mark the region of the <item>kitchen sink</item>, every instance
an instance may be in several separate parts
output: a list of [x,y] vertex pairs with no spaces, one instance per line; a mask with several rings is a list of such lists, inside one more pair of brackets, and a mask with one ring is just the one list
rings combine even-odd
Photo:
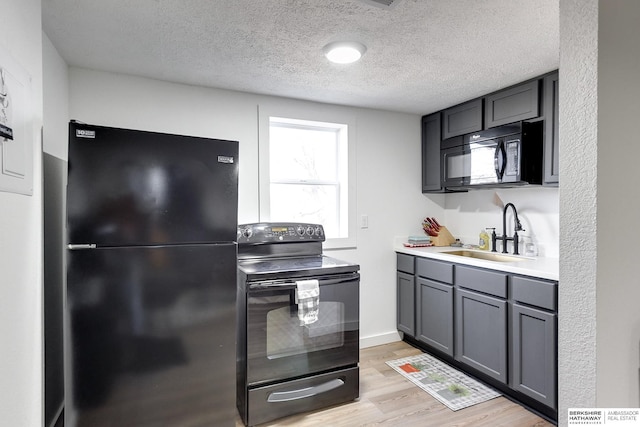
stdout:
[[526,260],[526,258],[519,257],[506,255],[501,254],[492,252],[485,252],[466,250],[456,250],[452,251],[448,251],[440,252],[443,254],[467,257],[491,261],[502,262],[516,262]]

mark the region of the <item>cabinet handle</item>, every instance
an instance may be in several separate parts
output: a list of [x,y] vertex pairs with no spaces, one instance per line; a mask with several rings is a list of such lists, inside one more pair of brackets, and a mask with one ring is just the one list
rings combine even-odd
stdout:
[[[506,166],[506,151],[504,145],[502,141],[498,141],[496,147],[494,155],[494,166],[497,178],[500,183],[503,177]],[[500,154],[502,158],[502,162],[500,164],[499,160]]]

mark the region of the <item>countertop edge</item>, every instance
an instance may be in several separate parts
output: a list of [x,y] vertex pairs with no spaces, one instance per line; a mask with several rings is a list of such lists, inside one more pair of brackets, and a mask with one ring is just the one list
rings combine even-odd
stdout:
[[448,247],[418,247],[414,248],[406,247],[400,244],[394,244],[394,252],[420,257],[433,259],[494,270],[510,273],[544,279],[558,281],[559,279],[559,260],[555,258],[536,257],[534,258],[522,257],[522,261],[512,262],[499,262],[479,259],[456,255],[444,254],[443,252],[455,250],[460,248]]

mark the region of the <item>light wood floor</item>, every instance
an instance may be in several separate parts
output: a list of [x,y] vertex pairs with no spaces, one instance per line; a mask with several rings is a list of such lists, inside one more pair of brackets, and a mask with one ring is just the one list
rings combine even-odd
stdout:
[[[354,402],[280,419],[271,423],[263,424],[259,427],[294,426],[350,427],[382,425],[386,426],[457,427],[549,427],[554,425],[502,396],[477,405],[457,411],[452,411],[425,392],[411,383],[384,363],[389,360],[419,354],[419,350],[401,341],[389,344],[363,349],[360,354],[360,399]],[[238,427],[243,425],[238,416],[236,423]]]

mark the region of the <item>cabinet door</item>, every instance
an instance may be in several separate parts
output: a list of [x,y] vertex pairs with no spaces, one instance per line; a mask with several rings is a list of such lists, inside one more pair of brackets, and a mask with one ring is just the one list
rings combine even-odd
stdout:
[[445,110],[443,111],[443,139],[447,139],[456,136],[479,131],[483,128],[483,114],[482,105],[483,107],[482,97]]
[[453,357],[453,286],[439,283],[428,279],[418,278],[417,283],[416,338],[422,342]]
[[559,92],[558,72],[548,76],[544,80],[544,113],[545,117],[544,148],[544,184],[559,184],[559,145],[558,122]]
[[557,387],[557,367],[556,314],[539,310],[514,303],[512,309],[511,341],[512,363],[511,382],[510,387],[554,409],[557,407],[556,391]]
[[534,118],[539,116],[539,80],[534,81],[523,84],[486,96],[485,101],[485,127],[490,128],[529,119]]
[[456,289],[455,359],[486,374],[495,379],[506,384],[507,378],[507,302],[504,300],[460,289]]
[[397,272],[397,329],[402,332],[412,337],[415,337],[415,280],[413,275],[401,272]]
[[422,118],[422,193],[433,192],[442,192],[441,179],[440,154],[441,146],[441,113],[436,113]]

